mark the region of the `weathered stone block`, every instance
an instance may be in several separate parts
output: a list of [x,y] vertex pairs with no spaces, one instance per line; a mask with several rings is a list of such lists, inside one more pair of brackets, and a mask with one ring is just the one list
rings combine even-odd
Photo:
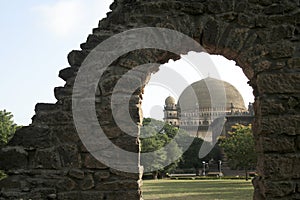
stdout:
[[29,196],[28,193],[15,191],[1,191],[0,194],[1,195],[0,198],[2,200],[8,200],[6,199],[13,200],[26,198],[27,199],[31,199],[31,196],[33,196],[33,198],[40,199],[40,198],[38,195],[37,197],[32,195]]
[[87,190],[91,189],[95,186],[93,176],[91,174],[87,175],[82,181],[81,180],[79,185],[81,190]]
[[284,10],[284,6],[280,4],[274,4],[272,5],[271,5],[264,9],[264,13],[268,15],[283,14]]
[[108,191],[116,191],[120,189],[118,188],[127,188],[127,190],[132,190],[136,189],[137,190],[139,189],[139,185],[137,181],[131,180],[117,180],[119,181],[106,182],[102,182],[97,185],[96,185],[95,189],[97,190]]
[[16,131],[15,135],[9,143],[9,145],[14,146],[22,145],[23,147],[28,149],[35,148],[43,148],[50,147],[52,144],[52,139],[50,131],[48,126],[26,126]]
[[[263,15],[257,15],[255,21],[255,26],[257,27],[264,28],[269,26],[269,20],[267,16]],[[264,34],[269,36],[267,32],[265,31],[264,30]],[[262,41],[266,41],[268,40],[264,40]]]
[[111,36],[112,35],[107,35],[101,34],[103,35],[98,35],[90,34],[88,37],[86,42],[80,45],[81,49],[87,50],[91,50],[93,49],[102,42]]
[[63,105],[62,110],[64,111],[68,111],[68,112],[72,111],[72,99],[70,96],[69,98],[65,98],[58,101],[58,103],[62,104]]
[[[140,119],[140,109],[138,106],[134,105],[130,105],[129,109],[127,104],[127,106],[121,105],[114,105],[114,109],[113,107],[114,112],[113,117],[114,115],[114,120],[120,124],[124,127],[128,127],[130,131],[136,128],[137,131],[137,124],[131,121],[135,121],[136,123],[141,122],[142,119]],[[137,132],[135,132],[136,134],[137,136]],[[133,133],[130,134],[134,134],[134,131]],[[132,126],[132,128],[129,127]]]
[[279,136],[275,137],[260,137],[258,141],[258,145],[262,146],[259,148],[263,150],[263,152],[274,152],[283,153],[296,152],[295,145],[295,139],[294,137],[282,136]]
[[51,132],[53,139],[55,142],[59,142],[63,144],[69,143],[70,144],[78,144],[78,143],[80,139],[77,132],[76,128],[75,128],[74,124],[70,123],[71,124],[68,124],[60,126],[58,125],[54,127],[51,127]]
[[255,25],[255,17],[253,15],[249,15],[241,13],[241,14],[238,15],[238,23],[243,26],[250,28],[251,28],[255,27],[256,23]]
[[65,144],[67,145],[61,145],[57,150],[59,154],[61,162],[61,165],[64,167],[72,167],[77,168],[81,167],[81,158],[77,148],[77,145]]
[[208,2],[207,8],[209,12],[217,14],[218,13],[222,13],[223,11],[223,7],[220,1],[212,0]]
[[272,65],[272,63],[266,60],[259,62],[254,64],[255,71],[260,72],[270,69]]
[[258,1],[259,4],[263,6],[268,6],[272,4],[273,3],[272,0],[262,0]]
[[13,169],[26,169],[28,164],[28,154],[24,149],[23,147],[17,146],[5,146],[5,147],[0,149],[0,169],[6,170]]
[[294,57],[296,58],[292,58],[288,60],[288,65],[286,66],[290,69],[296,69],[294,70],[300,69],[300,58],[298,57]]
[[106,136],[110,139],[117,138],[125,133],[116,125],[114,126],[105,126],[101,127]]
[[68,61],[70,65],[70,66],[75,67],[79,67],[82,63],[86,57],[88,55],[89,51],[83,51],[85,50],[80,51],[76,50],[71,51],[68,55]]
[[260,110],[259,114],[264,115],[282,115],[287,113],[294,114],[298,108],[299,104],[300,106],[300,101],[298,100],[296,95],[291,96],[287,95],[277,95],[272,97],[266,98],[261,98],[258,100],[257,101],[260,106]]
[[37,150],[35,154],[33,166],[34,164],[35,168],[54,169],[58,169],[62,167],[58,152],[54,149],[56,148],[50,148],[46,149],[41,149]]
[[[112,141],[113,143],[122,149],[127,150],[125,151],[135,152],[139,152],[139,146],[137,138],[131,136],[125,135],[123,136],[118,137],[120,138],[114,139]],[[130,133],[133,134],[135,133]]]
[[109,178],[110,176],[110,172],[107,170],[100,170],[102,171],[97,171],[94,176],[96,181],[101,181]]
[[57,183],[62,180],[62,177],[65,177],[67,174],[67,170],[56,170],[37,169],[33,170],[29,170],[28,172],[23,172],[24,175],[29,176],[25,179],[28,184],[35,187],[36,188],[56,188]]
[[270,44],[268,47],[270,51],[270,55],[273,59],[288,58],[293,57],[294,52],[295,50],[295,46],[294,44],[289,42],[290,41],[282,40],[281,41],[274,43]]
[[261,94],[266,93],[278,94],[287,93],[297,93],[299,92],[300,82],[300,74],[298,73],[285,73],[287,74],[282,73],[278,74],[274,73],[264,73],[258,75],[257,78],[258,89]]
[[57,194],[57,199],[68,200],[82,200],[81,198],[81,194],[80,196],[81,192],[79,191],[73,191],[71,192],[62,192]]
[[272,30],[272,36],[270,37],[271,41],[277,42],[277,41],[288,38],[292,38],[294,35],[295,27],[290,25],[282,25],[280,26],[275,26]]
[[75,68],[69,67],[64,69],[63,69],[59,71],[59,77],[65,81],[67,81],[69,78],[74,77],[76,76],[77,70]]
[[69,176],[74,177],[72,178],[83,179],[84,177],[84,171],[83,171],[79,169],[71,169],[69,172]]
[[60,191],[69,191],[74,190],[77,186],[76,182],[70,178],[66,177],[64,178],[60,181],[57,184],[57,190]]
[[283,117],[281,116],[267,116],[262,118],[259,123],[260,123],[260,130],[259,130],[261,134],[277,134],[296,135],[300,135],[300,129],[298,128],[296,128],[300,126],[300,116],[296,115],[287,115]]
[[59,100],[66,98],[71,98],[72,94],[72,88],[60,87],[55,87],[54,90],[54,94],[56,99]]
[[91,154],[84,154],[82,155],[83,157],[83,165],[85,168],[92,169],[107,169],[108,167],[103,164],[99,161],[94,158]]
[[277,182],[265,181],[265,190],[266,194],[270,197],[282,197],[290,195],[295,193],[296,191],[296,183],[295,183],[291,181],[283,181]]
[[204,11],[204,5],[202,4],[190,2],[189,3],[181,5],[179,6],[181,7],[183,12],[193,15],[199,15],[203,13]]
[[59,110],[61,107],[61,105],[49,103],[37,103],[35,106],[35,112],[46,111],[50,111]]
[[119,80],[121,78],[120,74],[119,76],[116,76],[105,79],[102,78],[101,82],[100,83],[100,88],[102,92],[103,95],[107,95],[112,94],[114,88],[116,84]]
[[1,180],[0,183],[0,187],[3,192],[3,190],[8,191],[21,191],[27,187],[27,184],[25,180],[23,179],[26,177],[22,176],[16,175],[12,175],[7,177],[6,178]]
[[244,11],[248,8],[249,5],[248,4],[246,1],[238,1],[240,2],[236,2],[235,6],[234,11],[240,13]]
[[56,125],[67,124],[71,122],[73,122],[73,117],[71,112],[61,111],[63,110],[57,110],[59,111],[37,112],[36,114],[32,119],[34,125],[42,124],[45,125]]
[[219,39],[220,25],[217,21],[213,20],[209,20],[206,24],[203,31],[203,37],[202,41],[204,48],[207,48],[211,46],[215,46],[217,43]]
[[98,200],[102,199],[105,199],[104,196],[103,192],[101,191],[83,191],[82,193],[81,191],[80,197],[81,195],[81,199],[87,200],[91,200],[100,199]]
[[260,167],[260,169],[264,169],[263,171],[259,172],[263,177],[267,179],[272,178],[272,180],[292,179],[292,178],[296,179],[300,179],[300,173],[299,169],[300,163],[300,155],[294,154],[265,154],[263,158],[264,159],[259,160],[258,164]]
[[[244,46],[244,42],[248,36],[248,33],[249,29],[247,28],[236,28],[234,29],[230,29],[229,31],[225,31],[221,37],[220,41],[219,42],[218,47],[222,49],[223,53],[229,58],[227,59],[235,59],[240,51],[243,47]],[[229,51],[231,52],[226,52]]]
[[56,199],[57,197],[57,195],[55,194],[50,194],[46,197],[49,199]]
[[137,180],[141,180],[142,178],[143,172],[143,168],[141,167],[139,167],[139,172],[141,173],[131,173],[123,172],[110,168],[110,172],[115,175],[129,179]]
[[56,195],[56,189],[54,188],[35,188],[31,191],[31,195],[32,195],[35,197],[31,199],[38,199],[37,197],[39,197],[39,199],[51,199],[55,199]]

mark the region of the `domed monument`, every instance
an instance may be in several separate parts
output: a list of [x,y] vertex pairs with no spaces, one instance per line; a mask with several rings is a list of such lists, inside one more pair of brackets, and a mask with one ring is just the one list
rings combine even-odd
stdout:
[[[227,82],[213,78],[207,77],[188,86],[181,94],[177,104],[174,98],[170,96],[165,99],[164,120],[165,122],[184,129],[189,132],[191,136],[199,137],[207,141],[211,142],[216,139],[213,136],[214,121],[225,118],[226,122],[224,127],[230,127],[236,123],[248,124],[252,122],[253,118],[253,110],[251,102],[246,110],[242,96],[238,90],[234,86]],[[225,126],[227,122],[230,122],[229,125]],[[224,134],[227,132],[225,129]]]
[[179,125],[178,120],[178,113],[176,101],[173,97],[170,96],[166,98],[165,103],[164,119],[166,123],[176,126],[178,126]]

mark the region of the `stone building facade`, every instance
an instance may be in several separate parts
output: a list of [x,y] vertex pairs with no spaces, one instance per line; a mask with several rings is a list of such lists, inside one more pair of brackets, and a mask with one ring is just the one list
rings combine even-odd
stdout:
[[[300,121],[300,27],[300,4],[298,0],[279,1],[275,0],[180,0],[115,0],[106,18],[102,19],[78,50],[71,51],[68,56],[70,66],[60,71],[59,76],[67,83],[62,87],[56,87],[54,91],[57,102],[53,104],[38,103],[36,106],[32,124],[19,130],[9,144],[0,150],[0,168],[5,170],[9,177],[0,182],[0,199],[107,199],[142,199],[141,184],[141,171],[134,173],[126,173],[115,170],[95,159],[82,143],[76,131],[72,114],[72,98],[74,82],[84,60],[97,45],[116,34],[136,28],[151,27],[167,28],[178,31],[194,39],[210,54],[220,54],[228,59],[233,60],[241,67],[254,91],[255,100],[254,104],[255,118],[253,126],[258,156],[258,176],[254,181],[254,199],[300,199],[300,131],[299,127]],[[117,104],[118,114],[122,115],[129,110],[134,123],[129,127],[134,136],[125,134],[113,120],[111,99],[114,87],[122,76],[139,65],[153,63],[165,63],[170,59],[179,59],[181,55],[193,50],[190,45],[175,54],[153,48],[128,52],[109,65],[98,84],[96,98],[97,116],[101,126],[109,139],[118,146],[129,151],[139,153],[139,126],[143,118],[141,110],[142,92],[151,75],[159,67],[149,67],[140,79],[139,87],[129,94],[119,91],[120,95],[131,96],[129,104]],[[129,46],[133,38],[129,38],[112,47],[118,49]],[[183,46],[180,39],[175,44],[165,43],[169,45],[177,45],[178,49]],[[150,31],[144,37],[143,42],[155,42],[148,38]],[[135,161],[136,169],[140,168],[139,157]],[[104,143],[99,152],[105,152],[107,147]],[[87,134],[93,131],[95,127],[89,127]],[[118,156],[107,152],[107,156]],[[77,96],[84,99],[85,95]]]

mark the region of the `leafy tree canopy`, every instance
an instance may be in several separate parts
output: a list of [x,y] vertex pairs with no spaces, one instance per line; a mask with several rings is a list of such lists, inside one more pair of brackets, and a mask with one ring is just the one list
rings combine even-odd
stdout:
[[[5,110],[1,111],[0,109],[0,147],[8,143],[8,142],[13,136],[15,132],[21,126],[17,126],[14,122],[13,119],[13,115]],[[6,177],[6,174],[2,171],[0,169],[0,180]]]
[[253,137],[251,124],[247,126],[239,124],[236,124],[236,125],[232,127],[235,131],[231,132],[229,132],[227,137],[224,136],[219,138],[220,146],[223,148],[226,155],[229,163],[232,167],[239,168],[244,168],[246,172],[246,179],[247,177],[247,170],[251,168],[254,168],[257,159],[257,155],[255,151],[254,139]]
[[1,111],[0,112],[0,145],[7,144],[8,142],[13,136],[16,130],[20,127],[14,123],[13,118],[13,117],[12,113],[8,112],[5,110]]
[[[140,132],[141,138],[141,153],[154,152],[151,156],[144,157],[141,161],[142,165],[145,163],[151,163],[150,168],[157,172],[158,171],[153,169],[161,169],[162,172],[167,172],[173,169],[177,166],[179,160],[175,158],[180,157],[182,153],[182,149],[178,147],[177,142],[171,142],[177,134],[183,134],[178,128],[171,125],[165,123],[161,121],[149,118],[145,118],[143,121],[143,125]],[[167,145],[169,143],[171,151],[166,151],[163,147]],[[175,160],[172,165],[167,166],[163,166],[168,162],[172,161]]]

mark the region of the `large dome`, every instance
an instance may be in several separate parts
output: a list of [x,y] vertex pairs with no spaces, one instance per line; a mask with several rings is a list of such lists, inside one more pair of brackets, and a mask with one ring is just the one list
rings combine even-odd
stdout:
[[182,93],[179,98],[178,103],[183,111],[192,110],[196,108],[203,109],[214,107],[226,107],[226,110],[230,110],[232,106],[236,109],[242,110],[246,110],[243,99],[241,95],[237,89],[232,85],[224,81],[208,77],[199,81],[195,82],[186,88]]

